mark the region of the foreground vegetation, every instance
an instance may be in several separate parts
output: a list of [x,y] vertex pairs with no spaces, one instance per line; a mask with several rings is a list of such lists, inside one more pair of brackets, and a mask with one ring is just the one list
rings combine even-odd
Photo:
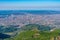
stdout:
[[43,32],[35,30],[31,30],[29,31],[24,31],[17,35],[14,39],[15,40],[49,40],[53,37],[55,37],[59,36],[59,32],[58,31],[60,30],[56,30],[52,32],[45,32],[41,31]]
[[21,28],[17,35],[13,37],[5,39],[6,40],[54,40],[54,38],[55,38],[59,36],[60,36],[60,29],[56,29],[52,31],[49,30],[54,29],[48,26],[40,25],[34,24],[30,24],[28,25],[27,25]]
[[[50,29],[49,26],[48,27],[43,26],[43,25],[41,26],[42,29],[40,31],[40,28],[39,25],[26,25],[26,26],[22,32],[20,32],[16,37],[14,37],[14,40],[52,40],[52,38],[59,36],[60,35],[60,29],[55,29],[54,31],[49,31]],[[37,28],[38,26],[39,28]],[[43,29],[43,31],[42,30]],[[27,28],[27,29],[26,29]],[[54,39],[53,40],[54,40]]]

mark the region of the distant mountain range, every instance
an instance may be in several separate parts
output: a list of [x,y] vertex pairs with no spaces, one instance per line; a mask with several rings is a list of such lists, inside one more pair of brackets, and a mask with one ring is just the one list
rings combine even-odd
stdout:
[[18,14],[23,15],[26,13],[27,15],[28,13],[33,14],[38,14],[42,15],[49,14],[60,14],[60,11],[48,10],[0,10],[0,15],[10,15],[11,14],[20,15]]

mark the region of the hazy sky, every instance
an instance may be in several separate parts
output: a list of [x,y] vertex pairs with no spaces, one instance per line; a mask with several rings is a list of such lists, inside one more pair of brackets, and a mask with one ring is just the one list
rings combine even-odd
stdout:
[[20,10],[18,9],[23,10],[29,10],[33,9],[34,11],[34,9],[41,10],[60,10],[60,0],[0,0],[0,10],[15,10],[13,9]]

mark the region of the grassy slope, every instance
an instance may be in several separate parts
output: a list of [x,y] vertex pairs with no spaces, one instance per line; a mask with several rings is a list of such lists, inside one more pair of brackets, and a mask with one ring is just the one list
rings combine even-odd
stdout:
[[14,40],[49,40],[50,36],[50,33],[48,32],[38,32],[39,35],[40,33],[39,37],[35,38],[31,36],[35,36],[33,35],[37,32],[33,31],[24,31],[26,32],[22,32],[14,38],[16,39]]
[[[34,29],[39,25],[27,25],[27,26],[23,28],[25,29],[21,32],[15,37],[14,36],[14,40],[50,40],[51,37],[57,37],[59,35],[60,31],[60,29],[57,29],[51,32],[49,31],[41,31],[37,29],[38,30]],[[38,34],[40,35],[35,38],[34,36],[36,35],[34,34]],[[31,30],[31,28],[32,28],[32,29]]]
[[32,30],[28,31],[22,32],[13,39],[15,40],[50,40],[50,38],[55,36],[56,37],[57,37],[59,32],[60,32],[60,30],[56,30],[52,32],[40,32],[39,30],[38,34],[40,34],[39,37],[36,38],[32,37],[36,32],[34,31],[30,31]]

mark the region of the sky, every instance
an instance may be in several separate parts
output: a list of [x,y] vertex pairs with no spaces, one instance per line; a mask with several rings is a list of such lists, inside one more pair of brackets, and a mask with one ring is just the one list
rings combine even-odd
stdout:
[[60,10],[60,0],[0,0],[0,10]]

